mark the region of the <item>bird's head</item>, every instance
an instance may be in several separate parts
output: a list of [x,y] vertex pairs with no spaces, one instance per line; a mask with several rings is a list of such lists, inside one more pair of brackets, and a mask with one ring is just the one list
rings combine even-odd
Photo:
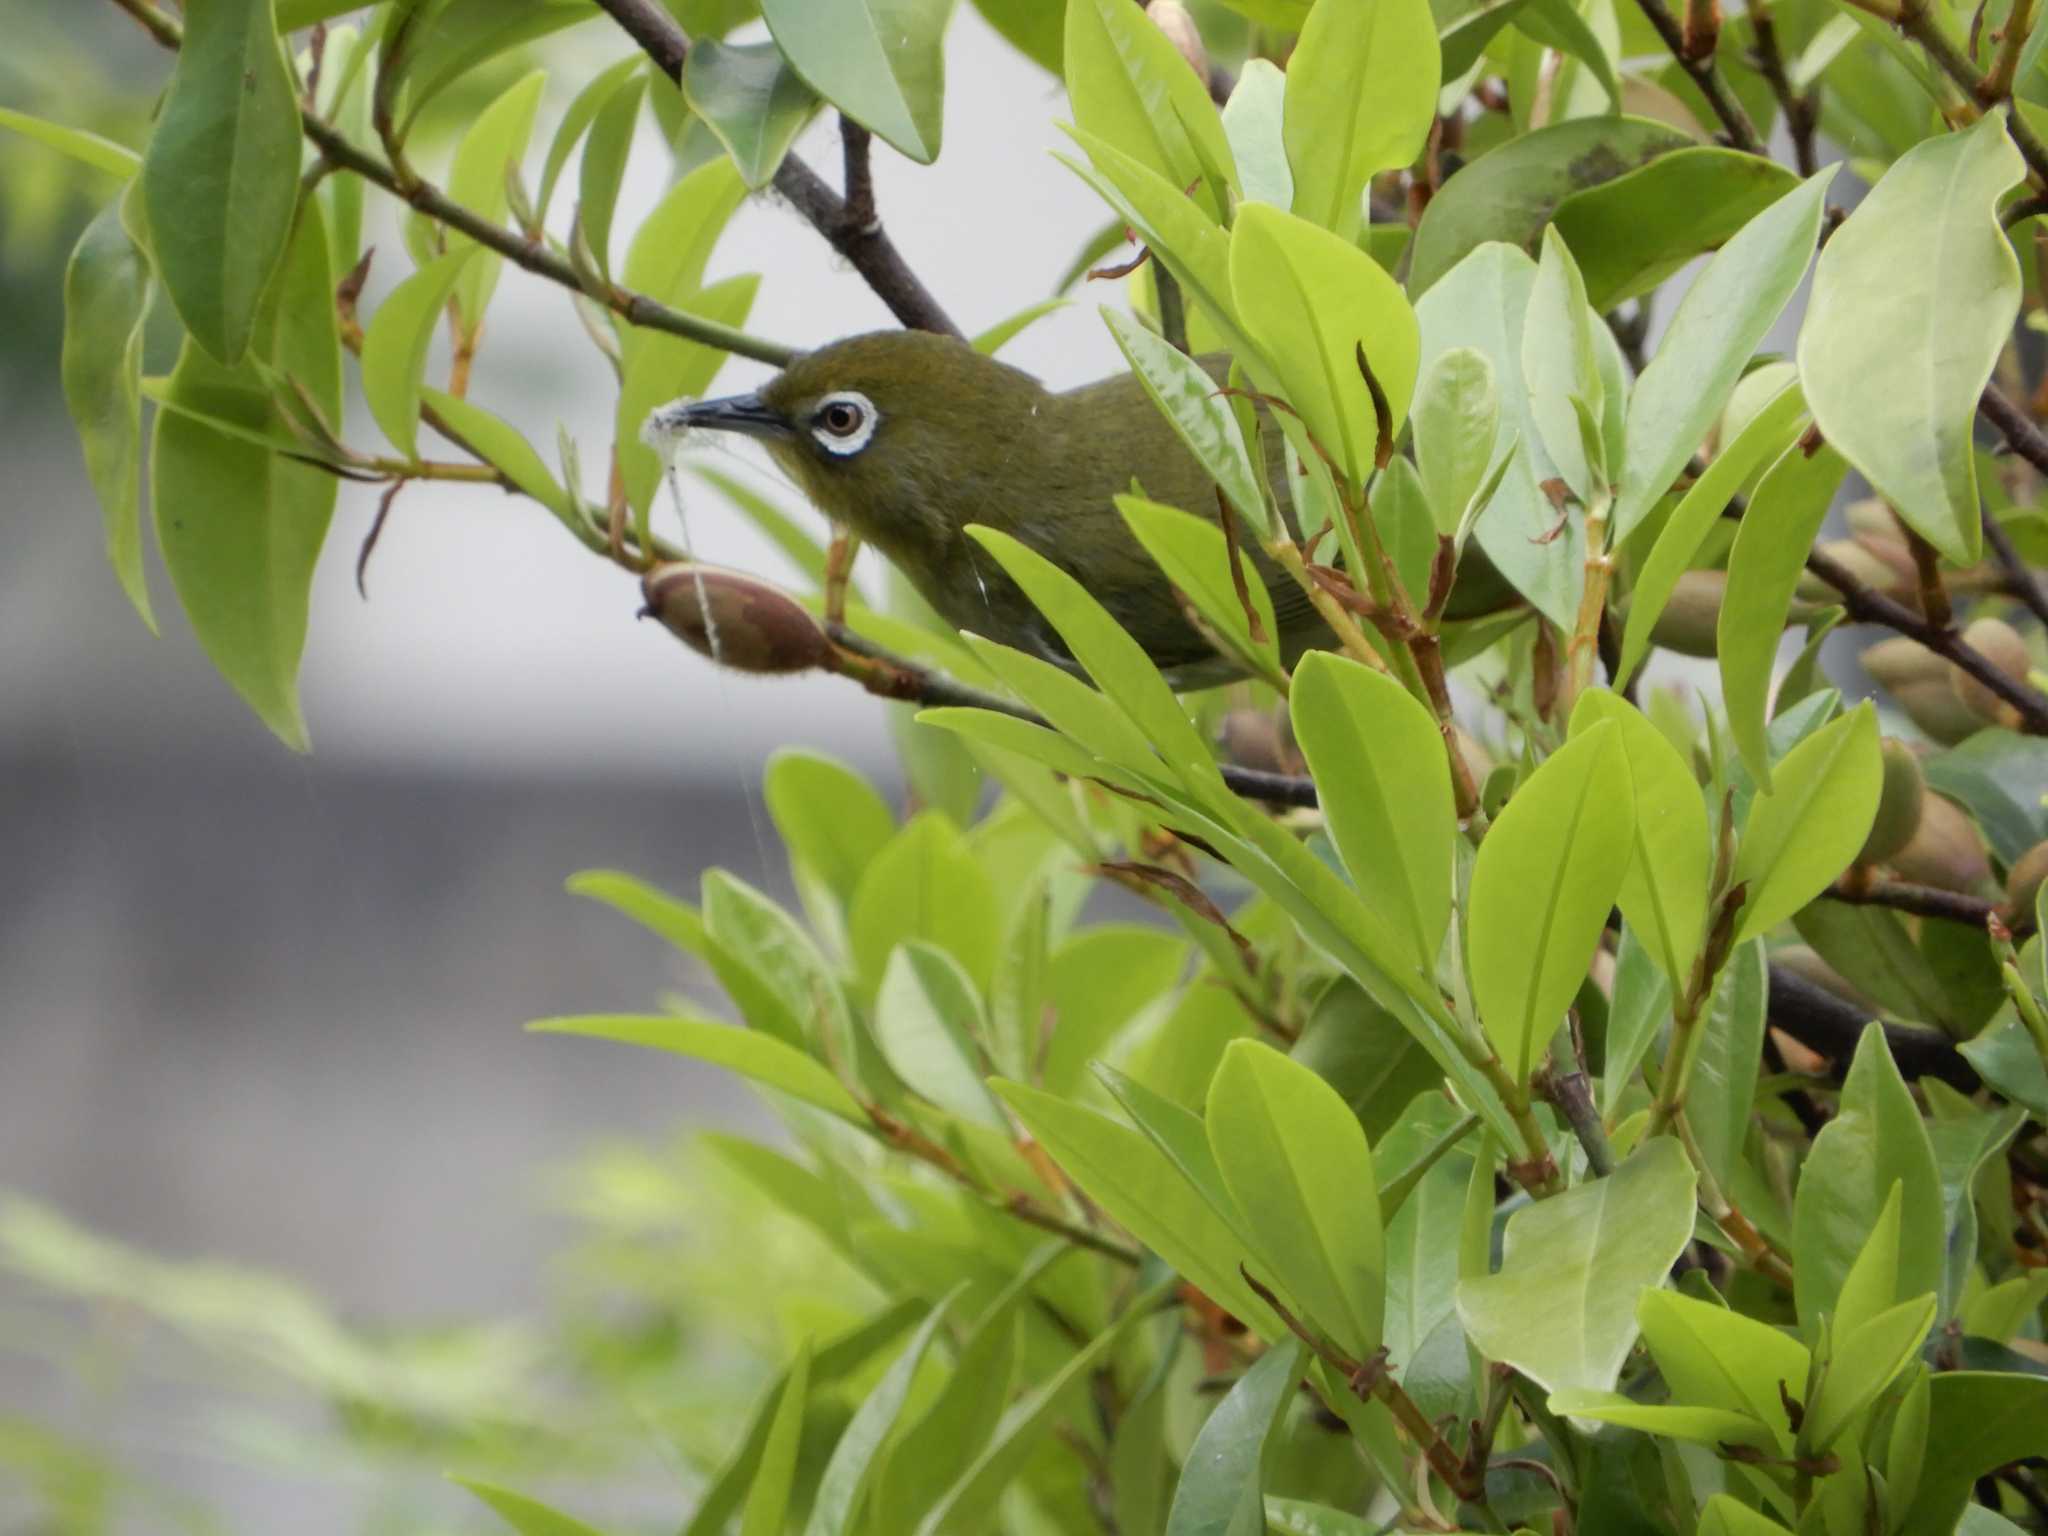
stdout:
[[800,356],[754,393],[669,406],[651,423],[658,432],[706,428],[758,438],[818,508],[891,553],[951,536],[1004,480],[1023,468],[1053,399],[1033,377],[987,357],[957,339],[906,330],[852,336]]

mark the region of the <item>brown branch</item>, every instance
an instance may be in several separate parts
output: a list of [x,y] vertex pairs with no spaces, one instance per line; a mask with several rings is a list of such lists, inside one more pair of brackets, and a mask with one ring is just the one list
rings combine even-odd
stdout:
[[[1835,1060],[1839,1078],[1873,1014],[1779,965],[1769,967],[1767,1015],[1769,1023],[1814,1051]],[[1886,1042],[1902,1075],[1909,1079],[1933,1076],[1967,1093],[1982,1085],[1977,1074],[1944,1032],[1928,1028],[1885,1023]]]
[[2041,579],[2025,561],[2013,540],[2011,534],[1987,507],[1983,514],[1985,537],[2000,565],[2007,572],[2011,594],[2029,609],[2043,624],[2048,624],[2048,591],[2044,591]]
[[1883,907],[1911,915],[1947,921],[1984,931],[1987,920],[2001,912],[1999,902],[1923,884],[1889,879],[1875,879],[1859,883],[1844,878],[1827,889],[1824,897],[1844,904]]
[[1694,58],[1682,25],[1663,0],[1638,0],[1638,5],[1676,61],[1699,90],[1723,126],[1727,139],[1735,148],[1762,156],[1768,151],[1747,114],[1719,72],[1712,54]]
[[[901,256],[873,214],[871,200],[865,211],[852,199],[843,200],[810,167],[793,154],[785,157],[774,178],[774,187],[862,277],[904,326],[961,338],[964,334],[943,310]],[[679,80],[690,42],[679,26],[654,0],[595,0],[668,77]]]
[[1802,177],[1812,176],[1818,168],[1816,136],[1819,111],[1812,93],[1801,94],[1794,86],[1787,71],[1773,16],[1767,4],[1759,2],[1751,7],[1750,16],[1754,43],[1753,63],[1772,90],[1780,106],[1793,145],[1797,169]]
[[[1962,88],[1973,104],[1989,108],[2010,94],[2001,90],[1993,77],[1985,74],[1952,40],[1926,0],[1907,0],[1891,13],[1869,0],[1850,0],[1861,7],[1890,21],[1921,47],[1942,72]],[[2009,112],[2005,128],[2037,183],[2048,184],[2048,149],[2018,111]]]

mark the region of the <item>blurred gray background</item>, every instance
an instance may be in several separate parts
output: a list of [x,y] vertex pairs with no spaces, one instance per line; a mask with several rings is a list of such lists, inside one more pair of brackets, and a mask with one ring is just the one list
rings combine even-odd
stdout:
[[[785,890],[782,856],[756,792],[764,757],[785,742],[831,749],[901,793],[880,705],[846,685],[725,676],[634,615],[633,583],[573,544],[540,509],[479,490],[420,485],[401,496],[358,598],[352,570],[376,490],[345,486],[318,578],[302,685],[315,752],[294,757],[245,710],[195,646],[152,551],[151,585],[164,634],[152,639],[123,599],[102,557],[99,518],[56,387],[57,307],[62,256],[89,207],[68,167],[70,193],[0,205],[0,1036],[0,1190],[54,1205],[84,1225],[171,1256],[213,1256],[306,1279],[353,1321],[419,1321],[533,1307],[558,1227],[538,1193],[543,1172],[599,1138],[759,1118],[733,1081],[610,1046],[523,1036],[522,1021],[556,1012],[647,1009],[667,986],[703,987],[657,940],[562,890],[565,876],[592,865],[624,868],[686,895],[711,864]],[[921,169],[876,143],[879,204],[897,243],[970,333],[1043,295],[1103,216],[1091,193],[1052,160],[1058,87],[961,7],[949,38],[950,97],[943,160]],[[602,463],[612,403],[609,379],[559,291],[507,270],[480,358],[474,395],[551,447],[559,421]],[[745,206],[718,247],[710,275],[765,274],[751,330],[802,345],[890,323],[886,312],[793,213],[764,197]],[[53,111],[65,68],[102,69],[143,111],[169,65],[110,4],[1,0],[0,106]],[[0,1409],[65,1420],[76,1384],[23,1347],[20,1288],[0,1274]],[[1060,384],[1098,377],[1116,358],[1089,302],[1039,322],[1004,355]],[[130,1436],[178,1484],[324,1530],[324,1499],[248,1504],[247,1471],[198,1454],[161,1421]],[[556,71],[537,145],[582,79],[627,48],[600,19],[541,46]],[[707,558],[776,573],[775,556],[709,493],[698,492],[690,532]],[[637,148],[621,228],[665,186],[667,152],[650,133]],[[407,267],[386,206],[373,203],[374,301]],[[836,178],[837,141],[821,123],[801,151]],[[716,387],[745,388],[766,371],[736,359]],[[8,170],[48,152],[10,140]],[[358,401],[351,439],[377,442]]]

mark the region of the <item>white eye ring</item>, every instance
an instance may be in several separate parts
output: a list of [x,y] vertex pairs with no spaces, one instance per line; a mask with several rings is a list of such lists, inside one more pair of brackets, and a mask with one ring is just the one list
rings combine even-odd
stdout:
[[871,440],[879,421],[879,414],[868,397],[856,391],[841,391],[825,396],[812,415],[812,436],[825,449],[836,456],[849,457],[862,451]]

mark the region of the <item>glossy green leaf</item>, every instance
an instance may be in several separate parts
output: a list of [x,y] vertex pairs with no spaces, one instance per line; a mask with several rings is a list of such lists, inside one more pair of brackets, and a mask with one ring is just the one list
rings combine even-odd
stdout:
[[[648,84],[644,77],[633,73],[618,81],[596,106],[579,165],[577,216],[583,238],[602,273],[611,273],[610,253],[615,212]],[[671,201],[689,181],[687,177],[670,194]]]
[[1616,955],[1614,979],[1607,1021],[1605,1061],[1598,1100],[1603,1116],[1614,1122],[1625,1095],[1634,1083],[1638,1069],[1671,1017],[1673,987],[1661,964],[1632,927],[1624,925]]
[[1738,939],[1761,935],[1796,912],[1844,871],[1859,853],[1876,813],[1883,773],[1875,712],[1868,702],[1814,733],[1778,761],[1771,791],[1755,795],[1744,822],[1733,878],[1747,888],[1737,930]]
[[913,160],[927,165],[939,156],[944,80],[943,36],[953,0],[762,0],[762,13],[784,58],[813,91]]
[[1284,208],[1291,206],[1295,186],[1283,136],[1283,113],[1287,77],[1270,59],[1248,58],[1222,111],[1222,122],[1237,167],[1242,198]]
[[1560,521],[1542,484],[1556,473],[1542,448],[1523,367],[1527,312],[1537,266],[1526,254],[1508,245],[1492,242],[1481,246],[1421,297],[1416,313],[1422,329],[1424,368],[1434,368],[1446,353],[1469,346],[1491,362],[1500,399],[1497,431],[1489,463],[1504,467],[1498,487],[1470,533],[1506,580],[1555,624],[1568,629],[1575,620],[1583,578],[1584,534],[1582,519]]
[[1392,678],[1329,652],[1313,652],[1297,666],[1289,702],[1295,736],[1316,779],[1331,835],[1355,886],[1368,905],[1384,916],[1406,947],[1408,962],[1425,973],[1433,973],[1452,912],[1452,851],[1457,824],[1448,761],[1435,719]]
[[1742,519],[1729,559],[1727,585],[1717,622],[1716,648],[1730,735],[1754,779],[1768,793],[1773,783],[1766,733],[1774,662],[1805,562],[1847,469],[1842,458],[1826,445],[1810,453],[1798,442],[1784,451],[1759,482]]
[[1728,1494],[1714,1494],[1707,1502],[1702,1511],[1697,1536],[1793,1536],[1788,1529],[1769,1517],[1742,1504]]
[[[661,332],[634,332],[623,347],[623,369],[618,400],[614,412],[615,448],[629,506],[638,514],[649,506],[661,481],[662,457],[640,439],[640,426],[654,409],[679,396],[700,396],[706,393],[730,354],[709,344]],[[744,326],[759,289],[760,277],[750,274],[729,278],[669,302],[685,312],[729,326]]]
[[972,337],[969,344],[984,356],[996,356],[1011,341],[1038,321],[1067,307],[1070,301],[1060,298],[1051,298],[1028,305]]
[[954,1354],[953,1371],[919,1418],[907,1425],[886,1448],[872,1487],[867,1529],[910,1531],[947,1490],[957,1470],[972,1461],[988,1443],[1011,1396],[1019,1352],[1019,1312],[1031,1306],[1043,1263],[1028,1262],[983,1313]]
[[1657,1137],[1624,1161],[1615,1172],[1519,1210],[1507,1221],[1502,1266],[1498,1273],[1459,1281],[1457,1310],[1474,1344],[1487,1358],[1508,1363],[1551,1391],[1611,1389],[1637,1334],[1637,1298],[1659,1285],[1693,1236],[1695,1173],[1675,1139]]
[[1477,158],[1448,180],[1427,206],[1411,246],[1408,290],[1418,298],[1482,244],[1496,240],[1527,249],[1566,197],[1624,174],[1669,151],[1690,147],[1694,142],[1672,126],[1633,117],[1576,119],[1522,135]]
[[83,450],[87,472],[101,506],[107,558],[130,601],[153,632],[156,628],[143,567],[140,496],[141,447],[140,374],[144,324],[153,286],[148,261],[123,228],[118,203],[113,203],[88,224],[71,254],[64,276],[64,333],[61,374],[66,403]]
[[641,66],[641,56],[634,54],[621,59],[593,77],[581,87],[564,112],[551,139],[535,201],[536,214],[544,219],[551,205],[555,189],[572,153],[592,126],[599,112]]
[[1231,654],[1242,660],[1250,671],[1282,686],[1286,676],[1280,661],[1279,631],[1270,594],[1250,556],[1240,548],[1235,555],[1246,596],[1260,628],[1256,639],[1229,570],[1233,555],[1218,523],[1138,496],[1117,496],[1114,502],[1127,527],[1178,591],[1182,593]]
[[1634,844],[1630,773],[1619,728],[1597,723],[1559,749],[1516,791],[1482,843],[1472,872],[1466,944],[1472,994],[1489,1037],[1515,1082],[1527,1082],[1584,979],[1611,908],[1629,868]]
[[1205,1422],[1190,1451],[1166,1523],[1166,1536],[1266,1536],[1262,1467],[1266,1442],[1284,1415],[1300,1381],[1305,1364],[1303,1347],[1291,1338],[1268,1349],[1239,1379]]
[[1755,1094],[1764,1045],[1768,994],[1767,968],[1761,940],[1739,945],[1718,976],[1701,1024],[1687,1080],[1686,1117],[1704,1166],[1724,1189],[1734,1176],[1756,1107]]
[[686,100],[725,145],[749,190],[766,187],[818,105],[816,96],[787,63],[775,43],[724,44],[702,39],[691,46],[680,83]]
[[1778,460],[1802,434],[1806,420],[1804,397],[1795,384],[1786,386],[1725,445],[1675,506],[1638,574],[1630,597],[1618,675],[1632,677],[1652,644],[1652,632],[1681,576],[1690,568],[1700,546],[1741,487],[1758,468]]
[[1621,110],[1622,92],[1615,59],[1620,41],[1611,10],[1589,6],[1586,14],[1568,0],[1530,0],[1514,14],[1514,24],[1523,35],[1583,67],[1581,71],[1567,72],[1551,88],[1558,98],[1551,111],[1555,116],[1577,118],[1595,110]]
[[1974,1371],[1937,1372],[1932,1379],[1926,1455],[1918,1493],[1901,1523],[1901,1531],[1948,1531],[1961,1514],[1976,1480],[1992,1470],[2026,1458],[2048,1455],[2048,1377]]
[[707,936],[698,909],[625,872],[607,870],[587,870],[572,876],[564,883],[568,891],[611,907],[689,954],[702,955]]
[[764,802],[794,863],[812,872],[841,904],[850,902],[866,867],[895,834],[895,820],[887,804],[866,778],[835,758],[797,748],[783,748],[771,756],[764,777]]
[[[825,1062],[860,1073],[867,1040],[853,1028],[849,1004],[839,973],[828,963],[812,935],[780,904],[724,870],[711,870],[702,879],[705,931],[727,957],[720,977],[729,992],[758,1008],[765,994],[769,1010],[759,1021],[751,1008],[744,1013],[749,1023]],[[745,985],[735,988],[732,973],[745,973]]]
[[2024,162],[2007,134],[2004,113],[1993,110],[1967,131],[1937,134],[1896,160],[1823,251],[1798,346],[1801,375],[1817,422],[1828,441],[1913,528],[1954,564],[1974,564],[1983,544],[1973,435],[1978,398],[2011,334],[2022,289],[2017,259],[1995,213],[2000,196],[2024,175]]
[[602,1536],[597,1529],[522,1494],[478,1480],[457,1477],[452,1479],[487,1506],[512,1530],[523,1536]]
[[757,1030],[675,1015],[591,1015],[545,1019],[527,1025],[533,1032],[575,1035],[658,1049],[728,1068],[860,1126],[868,1123],[858,1104],[829,1070],[794,1047]]
[[849,912],[849,936],[858,973],[869,986],[878,984],[889,956],[897,944],[910,939],[925,940],[953,955],[979,989],[985,989],[993,971],[999,926],[991,878],[946,816],[929,810],[911,820],[869,863],[856,886]]
[[424,388],[419,397],[460,439],[463,444],[511,480],[523,493],[542,504],[564,521],[573,523],[576,513],[567,493],[536,450],[518,430],[503,419],[465,399],[458,398],[432,388]]
[[[1138,786],[1160,766],[1147,740],[1116,705],[1081,679],[1045,660],[989,642],[971,634],[966,637],[975,654],[1009,690],[1050,722],[1059,736],[1067,739],[1067,752],[1092,753],[1099,770],[1115,781],[1119,776]],[[994,734],[997,728],[976,724],[986,739],[1023,750],[1015,733]],[[1041,760],[1057,766],[1053,758],[1034,752]]]
[[1231,292],[1236,313],[1259,340],[1266,357],[1242,359],[1265,388],[1285,398],[1318,441],[1361,486],[1371,477],[1376,457],[1376,407],[1355,357],[1361,348],[1387,400],[1393,433],[1399,433],[1415,388],[1420,351],[1418,322],[1397,284],[1357,246],[1295,216],[1261,203],[1241,207],[1230,238]]
[[801,1344],[787,1377],[741,1515],[740,1536],[782,1536],[794,1489],[809,1389],[812,1347],[808,1338]]
[[398,72],[405,81],[405,104],[400,127],[406,133],[427,105],[479,68],[521,46],[591,19],[591,8],[581,0],[438,0],[427,8],[426,19],[407,40]]
[[1529,296],[1520,363],[1539,440],[1563,480],[1581,502],[1592,502],[1597,492],[1604,494],[1611,467],[1588,457],[1589,445],[1582,428],[1581,411],[1598,420],[1604,404],[1604,387],[1594,349],[1593,328],[1598,322],[1589,307],[1577,265],[1553,225],[1544,231],[1541,256]]
[[1703,940],[1712,854],[1706,800],[1688,764],[1666,737],[1626,700],[1607,689],[1593,689],[1583,695],[1570,720],[1573,736],[1601,721],[1612,721],[1619,727],[1621,752],[1631,778],[1635,813],[1632,857],[1616,901],[1634,932],[1657,959],[1674,986],[1685,987]]
[[1234,181],[1231,150],[1205,81],[1198,78],[1172,41],[1137,8],[1120,0],[1070,0],[1066,7],[1065,76],[1075,124],[1087,133],[1100,137],[1183,191],[1212,218],[1221,214],[1227,195],[1216,176]]
[[1619,1393],[1570,1389],[1552,1394],[1547,1402],[1551,1412],[1639,1430],[1657,1437],[1719,1447],[1723,1443],[1740,1445],[1768,1438],[1767,1432],[1750,1416],[1729,1410],[1691,1405],[1646,1404]]
[[[472,121],[458,146],[448,184],[449,196],[494,225],[503,220],[509,203],[508,174],[516,171],[527,150],[547,74],[535,69],[506,89]],[[473,334],[479,329],[501,272],[503,257],[489,251],[461,271],[453,294],[463,331]],[[467,236],[450,234],[449,249],[456,249],[469,241]]]
[[1678,148],[1614,179],[1567,195],[1555,208],[1552,219],[1579,260],[1591,304],[1601,313],[1651,291],[1699,256],[1720,247],[1776,201],[1800,185],[1793,173],[1763,157],[1715,145]]
[[76,162],[125,180],[134,177],[143,160],[134,151],[92,132],[57,123],[0,106],[0,129],[10,130],[65,155]]
[[[324,471],[285,459],[247,439],[207,425],[183,408],[158,411],[151,450],[151,500],[158,545],[188,619],[209,658],[271,730],[296,751],[308,746],[295,682],[305,639],[311,583],[335,501],[337,481]],[[324,224],[317,202],[307,204],[278,280],[275,307],[251,342],[252,358],[237,369],[224,369],[188,339],[166,388],[173,401],[256,434],[282,434],[269,384],[253,365],[260,354],[275,373],[296,382],[329,423],[340,422],[341,356]]]
[[[1615,542],[1624,541],[1676,479],[1720,415],[1732,390],[1799,284],[1818,236],[1827,193],[1837,167],[1831,166],[1777,200],[1734,235],[1691,284],[1629,398],[1626,432],[1627,451],[1611,531]],[[1643,176],[1676,159],[1655,162]]]
[[1292,212],[1350,240],[1364,223],[1364,192],[1371,177],[1381,171],[1410,165],[1421,154],[1435,116],[1440,67],[1435,20],[1427,0],[1378,0],[1368,5],[1352,0],[1319,0],[1310,11],[1287,63],[1283,134],[1294,186]]
[[1495,461],[1501,421],[1501,401],[1492,360],[1482,351],[1457,345],[1438,354],[1424,372],[1413,408],[1415,461],[1438,534],[1455,536],[1464,512],[1483,486]]
[[417,440],[424,371],[429,349],[464,269],[482,254],[482,247],[467,243],[420,268],[393,290],[374,314],[363,338],[361,375],[364,394],[374,418],[387,437],[409,459],[418,458]]
[[185,9],[185,30],[175,72],[143,160],[140,185],[150,225],[157,273],[189,335],[215,359],[231,365],[243,359],[258,328],[258,313],[286,254],[298,198],[301,145],[299,108],[268,0],[194,0]]
[[[1202,1116],[1156,1092],[1134,1078],[1099,1060],[1094,1065],[1095,1076],[1106,1086],[1129,1117],[1227,1225],[1237,1232],[1244,1251],[1249,1254],[1252,1247],[1211,1147]],[[1209,1086],[1205,1083],[1202,1100],[1206,1101]]]
[[1199,364],[1126,313],[1104,307],[1101,312],[1114,339],[1146,393],[1223,492],[1254,537],[1268,525],[1265,473],[1256,465],[1228,401],[1219,394],[1217,381]]
[[1945,1248],[1939,1175],[1929,1134],[1885,1044],[1881,1026],[1867,1025],[1849,1070],[1837,1116],[1815,1136],[1797,1188],[1794,1212],[1795,1292],[1801,1326],[1808,1338],[1818,1337],[1822,1317],[1835,1312],[1845,1282],[1897,1184],[1903,1188],[1897,1271],[1889,1302],[1939,1291]]
[[2016,1104],[2023,1105],[2038,1119],[2048,1123],[2048,1069],[2030,1031],[2015,1014],[2008,1012],[1958,1049],[1991,1087]]
[[804,1536],[854,1536],[869,1486],[879,1467],[884,1443],[897,1426],[928,1348],[959,1292],[948,1293],[931,1311],[873,1391],[863,1401],[839,1439],[819,1480]]
[[1211,1151],[1245,1228],[1260,1249],[1271,1276],[1259,1277],[1296,1303],[1295,1310],[1335,1339],[1353,1358],[1369,1358],[1380,1346],[1385,1310],[1384,1242],[1377,1199],[1357,1199],[1357,1191],[1376,1187],[1371,1152],[1362,1129],[1339,1095],[1312,1072],[1257,1040],[1239,1040],[1228,1047],[1209,1090],[1206,1119]]
[[1807,1380],[1811,1358],[1805,1347],[1781,1329],[1720,1304],[1664,1289],[1644,1292],[1635,1310],[1642,1333],[1676,1402],[1744,1415],[1753,1432],[1730,1437],[1742,1442],[1791,1449],[1793,1436],[1784,1393],[1797,1391]]
[[927,944],[913,942],[898,946],[889,957],[876,997],[872,1021],[876,1042],[898,1077],[922,1097],[956,1115],[1002,1131],[1007,1122],[983,1083],[986,1073],[981,1044],[987,1033],[984,1011],[970,979],[950,955]]
[[1057,76],[1062,71],[1065,0],[974,0],[975,8],[993,29],[1029,58]]
[[1955,747],[1930,758],[1925,765],[1928,785],[1970,810],[1998,859],[2010,866],[2037,843],[2048,839],[2048,763],[2037,739],[1999,728],[1985,728]]
[[1072,1181],[1117,1222],[1197,1288],[1271,1339],[1285,1332],[1245,1283],[1236,1268],[1247,1256],[1233,1227],[1148,1138],[1099,1112],[1018,1083],[998,1079],[990,1085]]

